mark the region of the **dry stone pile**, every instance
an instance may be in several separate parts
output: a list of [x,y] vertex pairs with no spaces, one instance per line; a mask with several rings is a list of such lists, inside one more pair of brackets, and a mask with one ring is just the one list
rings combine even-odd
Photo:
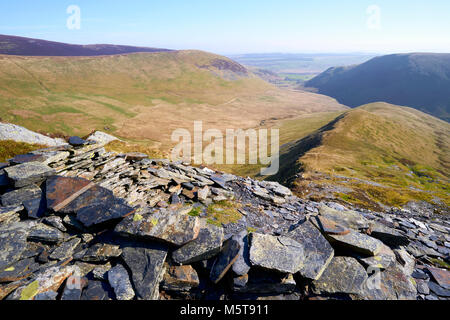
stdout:
[[227,299],[412,299],[442,300],[450,298],[449,254],[450,250],[450,222],[446,216],[423,217],[412,212],[397,210],[387,213],[356,210],[334,203],[319,203],[300,199],[292,195],[290,190],[274,182],[259,181],[160,159],[151,159],[140,153],[120,154],[106,152],[101,139],[87,141],[71,137],[69,145],[54,147],[18,156],[0,166],[0,299],[15,300],[84,300]]

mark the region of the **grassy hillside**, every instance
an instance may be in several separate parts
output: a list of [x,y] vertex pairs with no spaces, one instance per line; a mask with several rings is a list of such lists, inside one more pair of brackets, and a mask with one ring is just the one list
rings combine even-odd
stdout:
[[197,51],[176,51],[172,52],[148,53],[94,57],[34,57],[0,56],[0,118],[4,121],[22,125],[34,131],[84,136],[94,130],[106,131],[132,142],[150,144],[167,149],[171,146],[170,135],[175,128],[193,128],[193,120],[203,120],[205,128],[253,128],[268,120],[277,121],[312,113],[345,110],[334,99],[311,93],[280,90],[255,76],[239,64],[218,55]]
[[[330,190],[334,195],[342,200],[375,208],[381,204],[401,206],[413,199],[439,202],[438,198],[449,206],[450,148],[450,124],[410,108],[396,106],[383,103],[374,103],[348,111],[314,133],[290,145],[285,149],[281,159],[282,169],[276,179],[292,183],[299,194],[308,195],[312,189],[311,184],[336,186]],[[300,173],[304,179],[297,179]]]
[[413,107],[424,112],[449,121],[450,117],[450,54],[413,53],[415,54],[400,54],[377,57],[365,63],[351,67],[331,68],[306,83],[305,86],[317,88],[319,92],[335,98],[343,104],[354,107],[369,103],[382,101],[398,105]]

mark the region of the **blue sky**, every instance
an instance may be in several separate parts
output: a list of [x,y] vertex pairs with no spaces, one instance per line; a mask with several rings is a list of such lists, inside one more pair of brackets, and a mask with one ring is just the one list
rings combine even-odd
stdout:
[[[80,44],[105,43],[137,45],[181,49],[200,49],[224,54],[266,52],[376,52],[381,53],[423,51],[436,52],[450,52],[450,0],[276,0],[129,0],[125,1],[115,0],[15,0],[0,2],[0,33]],[[81,11],[81,30],[68,30],[66,23],[70,15],[66,11],[69,5],[77,5]],[[368,12],[368,7],[374,5],[376,10]]]

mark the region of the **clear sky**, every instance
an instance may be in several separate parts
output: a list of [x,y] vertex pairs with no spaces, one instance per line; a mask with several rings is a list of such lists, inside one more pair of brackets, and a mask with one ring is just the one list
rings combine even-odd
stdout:
[[[450,0],[254,0],[57,0],[5,0],[0,2],[0,34],[17,35],[78,44],[108,43],[183,49],[198,49],[225,54],[267,52],[376,52],[380,53],[424,51],[435,52],[450,52]],[[68,29],[67,21],[74,13],[68,14],[66,9],[71,5],[76,5],[80,10],[80,29]]]

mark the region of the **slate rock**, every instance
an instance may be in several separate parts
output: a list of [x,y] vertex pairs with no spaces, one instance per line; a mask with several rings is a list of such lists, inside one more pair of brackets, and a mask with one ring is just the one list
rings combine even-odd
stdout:
[[30,229],[30,231],[28,235],[28,240],[36,241],[40,241],[50,243],[57,243],[62,241],[65,239],[65,235],[59,230],[55,228],[46,225],[42,223],[38,223],[37,225]]
[[398,231],[392,228],[390,228],[382,224],[383,223],[372,222],[368,232],[369,235],[380,240],[384,243],[390,246],[404,246],[409,244],[409,239]]
[[450,290],[443,288],[437,284],[431,281],[429,281],[428,284],[429,289],[438,296],[441,297],[450,297]]
[[1,201],[3,206],[18,206],[22,205],[25,201],[38,198],[40,199],[42,195],[42,191],[39,187],[35,185],[31,185],[26,187],[11,191],[6,193],[1,196]]
[[370,288],[365,290],[363,297],[372,300],[417,300],[417,293],[416,282],[412,277],[405,275],[402,269],[399,265],[395,264],[384,271],[379,273],[372,281],[368,280],[366,284],[366,288],[369,284]]
[[157,240],[169,243],[174,245],[181,246],[197,238],[200,230],[200,222],[197,217],[193,217],[187,214],[190,210],[190,208],[177,209],[170,207],[157,209],[156,212],[146,213],[138,213],[133,216],[127,217],[116,226],[115,231],[122,236]]
[[109,270],[107,274],[108,280],[115,293],[117,300],[131,300],[134,298],[135,294],[132,287],[129,276],[127,270],[121,265],[119,264]]
[[[56,183],[54,187],[50,186],[50,191],[51,195],[46,195],[56,202],[50,204],[51,207],[58,209],[60,213],[76,214],[77,220],[81,222],[84,227],[89,228],[94,227],[112,220],[117,220],[127,216],[133,213],[134,209],[127,205],[125,200],[115,197],[112,191],[97,185],[88,185],[85,187],[87,190],[78,195],[71,201],[65,205],[64,201],[70,193],[70,187],[75,184],[83,191],[84,187],[80,187],[87,184],[87,181],[80,180],[79,182],[66,180],[60,183]],[[62,193],[54,192],[61,184],[65,184],[67,188],[67,192]],[[63,201],[62,205],[57,205]]]
[[88,180],[80,178],[76,178],[59,176],[55,176],[50,178],[46,182],[46,192],[47,204],[48,208],[57,212],[64,208],[68,204],[90,188],[94,185]]
[[12,180],[14,187],[18,188],[27,186],[44,181],[48,177],[55,175],[55,170],[41,163],[37,162],[29,162],[26,163],[10,167],[4,169],[7,174],[9,179]]
[[349,294],[359,294],[363,291],[363,287],[368,277],[365,269],[357,260],[351,257],[334,257],[329,265],[319,279],[312,282],[312,289],[315,294],[336,294],[340,293]]
[[371,256],[375,256],[379,253],[383,246],[383,243],[379,240],[371,237],[365,234],[360,233],[352,230],[349,234],[345,235],[331,235],[329,234],[325,237],[329,240],[333,247],[339,247]]
[[322,204],[319,208],[320,216],[321,216],[329,220],[333,221],[341,226],[355,230],[365,229],[369,227],[369,221],[365,218],[359,213],[355,211],[350,210],[344,211],[339,211],[331,208]]
[[305,221],[286,235],[301,244],[302,244],[304,251],[304,259],[299,272],[302,277],[314,280],[318,280],[329,264],[334,256],[334,251],[332,247],[317,228],[314,227],[309,221]]
[[429,295],[430,293],[430,289],[429,289],[427,281],[419,279],[416,279],[417,288],[417,292],[420,294]]
[[0,269],[0,283],[7,282],[11,282],[18,281],[25,278],[30,275],[32,271],[31,272],[32,267],[35,263],[34,258],[28,258],[16,262],[3,270]]
[[448,270],[431,267],[427,267],[427,270],[430,272],[434,279],[442,288],[450,290],[450,273]]
[[76,147],[85,145],[87,141],[77,136],[73,136],[69,138],[69,144]]
[[200,282],[198,275],[194,268],[189,265],[184,266],[173,266],[168,269],[164,276],[164,279],[161,286],[164,290],[171,291],[188,291],[199,286]]
[[224,238],[224,229],[207,223],[202,220],[200,230],[197,238],[178,249],[173,252],[172,257],[174,261],[180,264],[191,264],[199,261],[211,259],[220,252]]
[[28,218],[34,219],[38,219],[43,217],[46,213],[47,209],[46,202],[46,198],[43,196],[39,198],[36,198],[24,201],[23,204],[27,212]]
[[22,206],[9,206],[7,207],[0,207],[0,224],[7,224],[17,222],[21,221],[20,220],[19,212],[23,210],[25,208]]
[[139,300],[159,300],[159,286],[163,278],[165,270],[164,265],[167,255],[168,249],[165,245],[159,244],[130,243],[125,245],[122,249],[123,251],[122,258],[129,270],[131,270],[131,277],[135,290],[136,298]]
[[54,227],[63,232],[66,232],[67,230],[68,229],[64,226],[63,221],[60,216],[49,216],[51,217],[46,217],[41,221],[44,223],[50,226]]
[[112,268],[112,266],[110,262],[106,263],[107,264],[96,266],[92,271],[92,275],[93,275],[95,279],[102,280],[107,280],[107,275],[108,271]]
[[40,300],[45,301],[49,301],[56,300],[56,298],[58,295],[58,293],[54,291],[45,291],[47,292],[43,292],[36,295],[33,300],[39,301]]
[[279,272],[295,274],[304,267],[304,246],[293,239],[282,236],[278,237],[256,233],[252,233],[250,237],[250,261],[252,265],[261,267],[266,269],[279,271]]
[[333,221],[321,216],[311,217],[311,223],[324,234],[339,235],[345,235],[349,233],[350,233],[350,229],[346,228],[343,227]]
[[97,301],[104,300],[111,300],[115,298],[114,293],[112,289],[109,285],[108,283],[102,281],[94,280],[90,280],[87,286],[83,291],[81,296],[81,300]]
[[227,189],[226,182],[226,181],[223,176],[222,176],[218,174],[214,174],[209,177],[209,179],[213,181],[215,184],[224,189]]
[[119,245],[106,244],[102,243],[97,243],[87,249],[87,251],[80,260],[87,262],[105,262],[113,258],[119,257],[123,253]]
[[60,287],[65,280],[72,275],[75,270],[73,266],[53,266],[44,270],[36,275],[37,276],[25,285],[17,289],[8,299],[15,300],[32,300],[38,295],[49,291],[53,291],[57,292]]
[[222,279],[237,259],[239,254],[240,246],[238,242],[234,240],[229,240],[225,242],[225,243],[221,251],[215,260],[214,264],[211,271],[210,276],[211,281],[216,284]]
[[250,252],[249,240],[249,236],[247,230],[244,230],[238,234],[233,236],[232,239],[238,242],[240,246],[239,254],[237,259],[232,267],[234,274],[241,276],[246,275],[249,271],[251,267],[250,257],[249,250]]
[[72,256],[76,247],[80,244],[81,240],[80,238],[75,238],[73,239],[68,241],[61,244],[60,246],[56,247],[50,255],[50,259],[57,260],[63,260],[68,258]]
[[292,274],[284,274],[277,272],[272,272],[264,270],[251,270],[248,275],[242,276],[246,278],[244,281],[240,281],[240,283],[235,281],[233,287],[233,291],[239,293],[264,294],[279,294],[290,293],[294,291],[297,286]]
[[358,261],[362,263],[366,267],[379,268],[380,270],[384,270],[395,264],[396,260],[396,255],[387,245],[383,245],[377,255],[373,256],[366,257],[366,256],[355,255]]
[[15,230],[11,231],[0,231],[0,270],[3,270],[18,261],[27,247],[27,242],[26,242],[28,234],[26,231],[20,230]]

